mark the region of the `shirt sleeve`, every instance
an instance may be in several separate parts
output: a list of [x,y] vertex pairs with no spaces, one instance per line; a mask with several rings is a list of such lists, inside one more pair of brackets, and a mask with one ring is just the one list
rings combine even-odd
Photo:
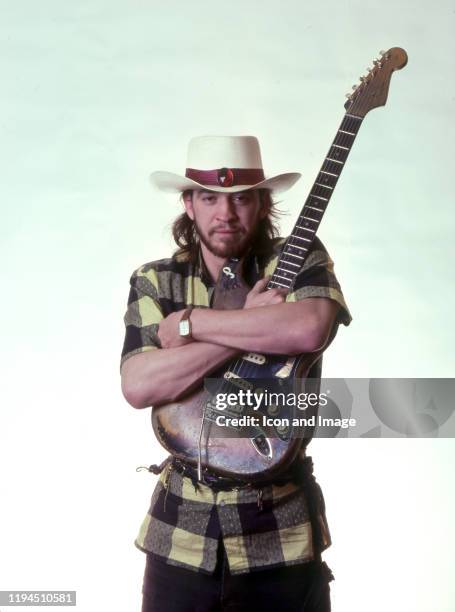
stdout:
[[164,318],[158,297],[158,284],[156,272],[148,266],[143,266],[132,273],[130,280],[130,288],[126,312],[124,316],[125,332],[124,344],[121,354],[120,368],[127,359],[135,354],[161,348],[158,332],[159,322]]
[[342,323],[346,326],[350,324],[352,317],[346,303],[339,283],[335,275],[333,262],[321,241],[317,237],[313,240],[311,251],[306,259],[302,269],[295,278],[292,290],[288,295],[286,301],[291,302],[298,301],[308,297],[322,297],[329,298],[337,302],[340,306],[337,317],[336,323]]

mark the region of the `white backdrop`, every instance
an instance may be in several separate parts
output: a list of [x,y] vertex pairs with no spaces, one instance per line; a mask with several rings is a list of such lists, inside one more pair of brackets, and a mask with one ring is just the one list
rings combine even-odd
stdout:
[[[147,179],[151,170],[183,171],[188,138],[202,134],[254,134],[260,138],[266,172],[302,171],[305,177],[283,200],[283,234],[291,228],[344,113],[344,95],[381,49],[402,45],[409,54],[409,66],[393,76],[388,104],[367,116],[319,233],[335,261],[335,268],[355,321],[341,331],[325,358],[325,376],[449,377],[453,375],[453,228],[452,193],[454,18],[452,2],[334,2],[323,3],[235,1],[225,5],[206,1],[180,2],[85,0],[71,4],[48,0],[38,3],[1,1],[0,54],[2,88],[0,122],[3,289],[2,312],[3,327],[1,429],[0,589],[77,589],[79,610],[139,610],[144,556],[132,546],[156,479],[134,468],[165,456],[152,437],[149,410],[135,411],[122,399],[118,370],[130,273],[141,264],[171,253],[169,225],[180,209],[176,200],[152,192]],[[453,440],[317,440],[311,445],[317,475],[325,493],[334,544],[324,556],[337,576],[332,588],[333,611],[450,612],[455,602],[452,578],[455,506],[452,467],[455,456]]]

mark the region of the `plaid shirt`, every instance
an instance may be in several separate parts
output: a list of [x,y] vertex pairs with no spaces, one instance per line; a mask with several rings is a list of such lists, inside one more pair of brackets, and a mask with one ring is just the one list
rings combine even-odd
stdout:
[[[208,485],[199,483],[173,469],[172,463],[168,463],[161,474],[152,496],[150,506],[135,542],[139,549],[157,556],[168,563],[197,571],[212,573],[216,564],[218,540],[222,538],[226,550],[231,574],[238,574],[261,569],[297,564],[313,559],[331,544],[322,493],[312,474],[312,463],[302,447],[296,462],[305,478],[281,484],[268,484],[259,489],[247,486],[228,491],[217,491]],[[120,368],[131,355],[161,348],[157,333],[160,320],[172,312],[181,310],[188,306],[210,307],[214,286],[200,255],[197,263],[191,263],[184,255],[175,255],[171,258],[145,264],[133,272],[127,310],[124,319],[126,329]],[[349,325],[351,318],[333,269],[333,263],[320,240],[316,237],[303,267],[295,279],[292,291],[285,300],[289,302],[311,297],[333,298],[340,306],[336,322]],[[251,254],[244,259],[243,276],[250,286],[260,278],[273,272],[285,239],[275,239],[273,254],[263,259]]]

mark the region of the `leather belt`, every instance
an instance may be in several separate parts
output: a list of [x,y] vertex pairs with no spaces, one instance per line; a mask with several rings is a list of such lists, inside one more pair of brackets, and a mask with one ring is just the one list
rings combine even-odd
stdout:
[[[214,489],[223,490],[232,490],[238,488],[245,488],[251,486],[251,484],[245,481],[221,476],[212,472],[206,468],[204,468],[202,473],[203,477],[203,482]],[[183,476],[188,476],[194,483],[198,482],[198,476],[197,469],[191,465],[173,457],[172,463],[173,469]]]
[[[287,473],[268,480],[255,483],[227,477],[221,476],[205,468],[203,470],[203,482],[215,490],[223,490],[227,491],[236,489],[247,488],[261,488],[273,484],[284,484],[293,480],[292,474]],[[194,485],[198,482],[198,478],[197,469],[191,465],[174,457],[172,460],[173,469],[182,475],[190,477]]]

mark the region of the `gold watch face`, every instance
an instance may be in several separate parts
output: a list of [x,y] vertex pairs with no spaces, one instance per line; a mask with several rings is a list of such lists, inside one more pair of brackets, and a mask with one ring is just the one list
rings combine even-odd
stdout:
[[187,320],[183,321],[180,321],[179,326],[179,334],[182,336],[188,336],[190,333],[190,328],[189,321]]

